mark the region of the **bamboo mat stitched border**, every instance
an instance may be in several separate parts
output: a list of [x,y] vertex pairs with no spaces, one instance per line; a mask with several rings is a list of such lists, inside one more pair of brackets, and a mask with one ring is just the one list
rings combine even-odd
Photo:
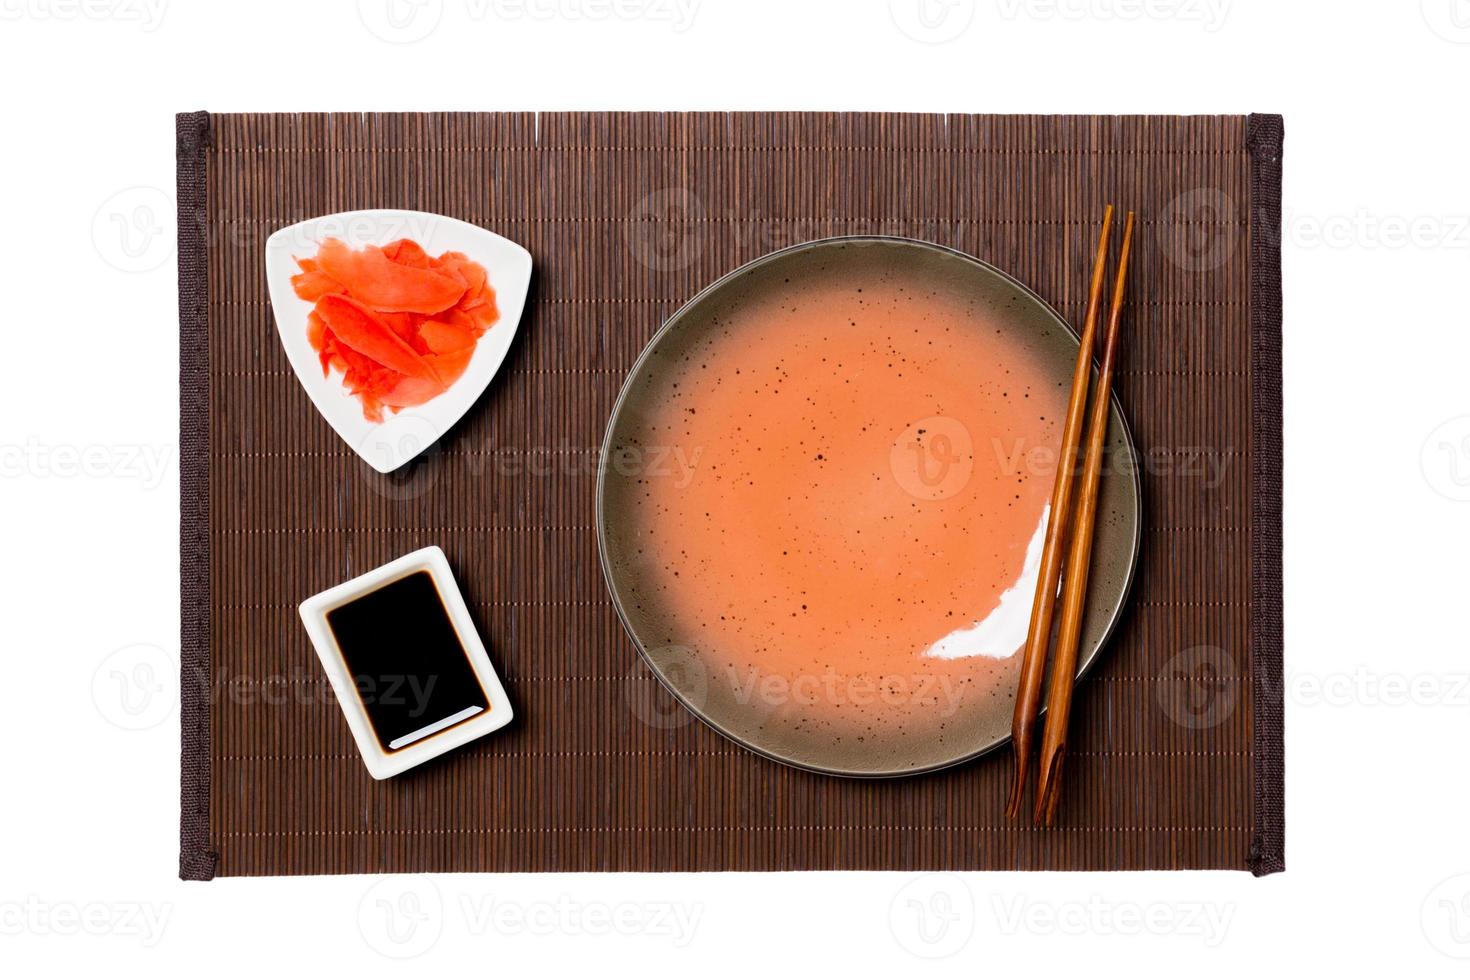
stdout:
[[[179,116],[183,745],[180,877],[406,871],[912,869],[1282,869],[1280,473],[1280,117],[970,117],[878,114],[416,114],[192,115]],[[1145,546],[1121,631],[1079,692],[1062,825],[1044,832],[1003,819],[1007,754],[920,778],[862,783],[798,772],[743,751],[681,713],[643,669],[607,598],[598,565],[593,507],[597,447],[623,376],[660,322],[699,287],[740,263],[785,244],[840,233],[889,233],[940,242],[1001,265],[1078,323],[1098,216],[1108,200],[1140,213],[1118,388],[1145,463]],[[263,275],[263,242],[274,228],[326,212],[397,206],[458,216],[525,244],[539,269],[518,340],[488,393],[422,462],[391,478],[375,475],[328,429],[293,378],[276,338]],[[295,613],[300,598],[430,542],[446,550],[518,712],[513,727],[390,782],[369,779]]]

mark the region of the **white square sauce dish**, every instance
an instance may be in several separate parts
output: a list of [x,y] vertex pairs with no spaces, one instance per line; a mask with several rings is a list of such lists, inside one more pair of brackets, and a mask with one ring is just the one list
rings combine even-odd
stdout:
[[508,725],[514,713],[442,550],[430,545],[302,601],[299,612],[367,767],[375,780],[388,778]]

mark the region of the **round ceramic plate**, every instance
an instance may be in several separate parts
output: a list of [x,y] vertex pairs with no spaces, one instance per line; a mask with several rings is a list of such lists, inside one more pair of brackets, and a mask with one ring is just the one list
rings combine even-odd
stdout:
[[[994,749],[1007,739],[1078,338],[1054,310],[1010,276],[963,253],[907,239],[860,237],[823,240],[778,251],[743,266],[706,288],[667,321],[636,362],[614,408],[604,443],[597,502],[600,552],[608,586],[623,623],[654,674],[685,707],[721,733],[762,755],[798,767],[843,776],[897,776],[953,765]],[[1092,666],[1120,615],[1139,551],[1141,516],[1137,459],[1126,422],[1113,399],[1078,673]]]

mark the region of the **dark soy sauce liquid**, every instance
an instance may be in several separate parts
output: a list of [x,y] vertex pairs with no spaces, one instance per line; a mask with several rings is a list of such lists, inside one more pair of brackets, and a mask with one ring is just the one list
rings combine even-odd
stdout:
[[489,703],[430,571],[418,571],[396,580],[327,613],[327,620],[379,742],[387,752],[404,748],[489,709]]

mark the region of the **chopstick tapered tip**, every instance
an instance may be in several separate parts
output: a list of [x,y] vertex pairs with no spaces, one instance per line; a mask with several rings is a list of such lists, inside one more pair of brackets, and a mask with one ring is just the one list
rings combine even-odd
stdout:
[[1050,827],[1053,823],[1057,812],[1060,795],[1062,763],[1065,755],[1065,745],[1059,747],[1051,757],[1043,761],[1040,783],[1032,819],[1036,824]]
[[1028,765],[1028,760],[1019,753],[1015,753],[1013,776],[1005,809],[1006,816],[1011,819],[1015,819],[1020,816],[1024,794]]

